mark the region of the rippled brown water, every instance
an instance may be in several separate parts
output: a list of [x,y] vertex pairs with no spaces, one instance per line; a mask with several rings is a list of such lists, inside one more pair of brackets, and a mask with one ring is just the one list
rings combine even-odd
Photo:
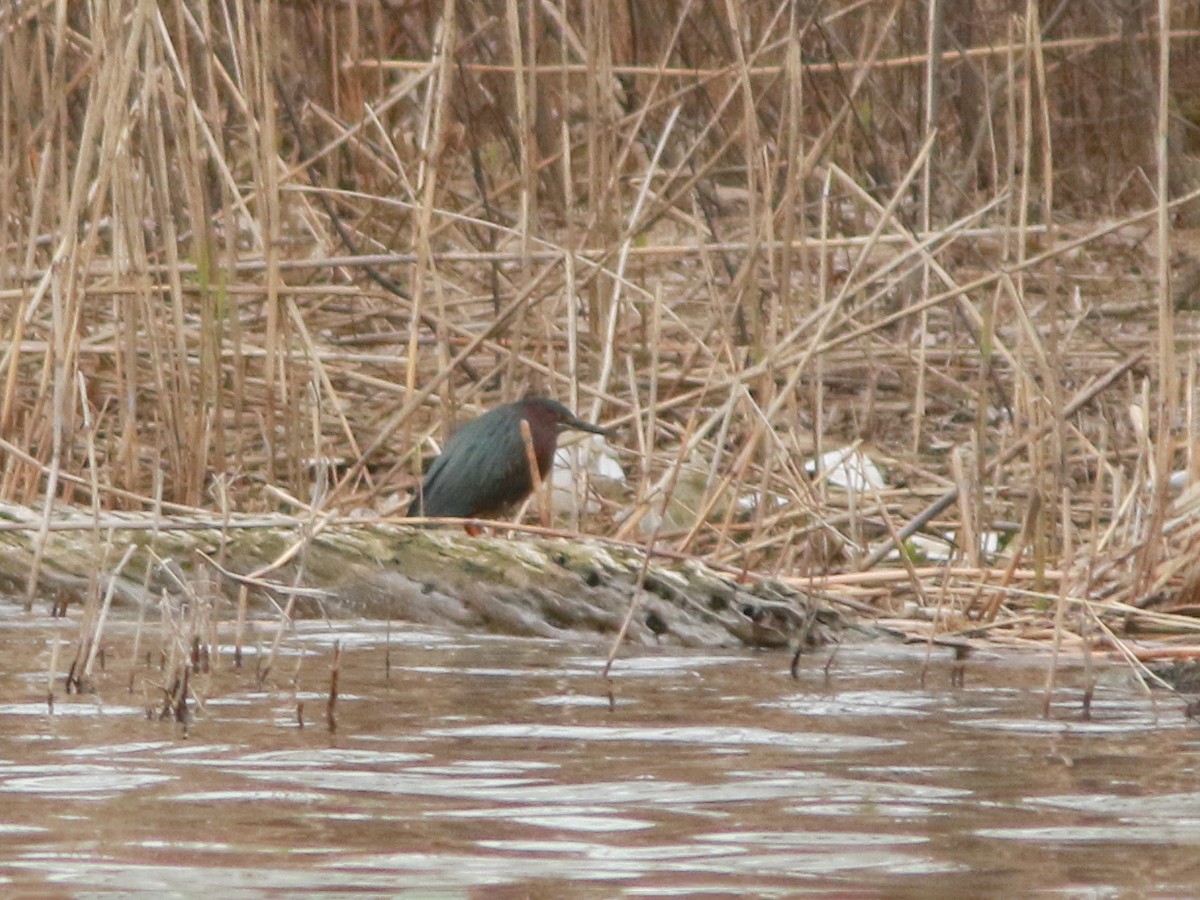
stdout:
[[[935,657],[922,687],[923,649],[879,643],[842,648],[826,680],[827,652],[809,657],[793,681],[784,653],[686,653],[660,647],[633,651],[615,669],[613,710],[600,675],[606,647],[429,632],[371,622],[303,623],[287,639],[270,688],[256,684],[253,659],[234,672],[226,647],[215,675],[194,682],[208,697],[187,729],[145,714],[160,703],[157,669],[131,660],[132,623],[109,623],[104,671],[93,696],[58,696],[53,716],[45,701],[49,646],[56,637],[75,639],[75,625],[9,611],[0,617],[0,891],[69,895],[97,891],[146,891],[243,897],[297,893],[415,892],[425,896],[671,896],[731,893],[788,896],[799,892],[907,896],[1004,895],[1043,888],[1073,895],[1188,895],[1200,891],[1200,733],[1169,700],[1157,705],[1118,681],[1098,693],[1092,722],[1081,721],[1071,672],[1050,720],[1041,718],[1042,659],[974,658],[963,688],[950,687],[950,660]],[[326,729],[324,714],[333,641],[342,642],[336,734]],[[298,671],[298,694],[286,685]]]

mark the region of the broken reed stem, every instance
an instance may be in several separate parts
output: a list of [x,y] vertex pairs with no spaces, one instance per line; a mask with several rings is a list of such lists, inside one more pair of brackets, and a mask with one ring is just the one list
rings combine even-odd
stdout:
[[51,640],[51,650],[47,673],[47,704],[48,714],[53,715],[55,700],[55,683],[60,652],[63,642],[56,633]]
[[[1068,585],[1065,580],[1060,582],[1058,596],[1055,606],[1052,650],[1046,677],[1043,702],[1043,717],[1050,718],[1058,664],[1064,632],[1064,626],[1068,602],[1067,593]],[[1070,498],[1064,489],[1060,505],[1060,512],[1064,535],[1067,536],[1067,552],[1070,553],[1073,546],[1070,540],[1071,529],[1070,510]]]
[[238,590],[237,613],[235,628],[234,655],[234,665],[235,669],[241,669],[243,660],[243,644],[248,608],[249,587],[245,584],[240,584]]
[[115,568],[107,577],[108,584],[94,630],[89,639],[90,647],[82,672],[83,678],[90,678],[93,664],[100,646],[103,631],[115,593],[117,580],[138,546],[131,544],[126,548],[125,552]]
[[294,623],[293,615],[296,601],[296,595],[290,595],[286,606],[279,612],[278,623],[265,664],[258,669],[258,682],[263,683],[269,676],[274,667],[276,655],[280,646],[285,629]]
[[335,640],[333,650],[333,657],[331,665],[329,696],[326,705],[326,715],[327,727],[330,734],[337,733],[337,703],[339,691],[341,652],[340,640]]

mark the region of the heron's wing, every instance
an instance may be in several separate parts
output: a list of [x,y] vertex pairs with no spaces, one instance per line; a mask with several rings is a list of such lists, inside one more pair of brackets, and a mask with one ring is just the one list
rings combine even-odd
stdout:
[[468,423],[449,440],[443,452],[431,465],[423,486],[424,514],[430,516],[454,516],[467,517],[495,512],[527,495],[530,489],[530,482],[524,442],[518,429],[500,427],[481,418]]

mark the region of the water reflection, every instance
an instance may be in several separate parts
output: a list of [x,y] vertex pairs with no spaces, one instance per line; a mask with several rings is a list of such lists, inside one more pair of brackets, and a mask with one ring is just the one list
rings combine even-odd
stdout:
[[[301,624],[285,642],[286,660],[260,685],[253,659],[235,671],[230,648],[218,652],[215,672],[194,677],[193,719],[187,727],[157,718],[163,673],[131,660],[132,624],[111,626],[106,670],[90,696],[58,696],[51,715],[45,699],[45,671],[62,623],[7,619],[0,638],[0,883],[25,893],[133,890],[238,894],[510,888],[587,896],[720,892],[783,896],[799,891],[973,895],[1045,890],[1188,894],[1199,883],[1200,789],[1196,766],[1197,732],[1171,704],[1113,687],[1098,692],[1090,722],[1080,719],[1080,691],[1067,672],[1050,720],[1041,718],[1043,661],[973,661],[964,687],[950,687],[952,661],[934,659],[922,680],[925,650],[881,644],[843,647],[826,677],[827,653],[806,658],[793,681],[785,653],[687,653],[656,647],[619,662],[610,683],[601,679],[605,648],[435,633],[374,623]],[[334,640],[342,646],[335,733],[326,727],[325,708]]]

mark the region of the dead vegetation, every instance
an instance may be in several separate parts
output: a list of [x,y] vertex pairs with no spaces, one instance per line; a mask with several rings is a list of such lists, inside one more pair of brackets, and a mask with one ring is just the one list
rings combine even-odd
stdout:
[[[2,497],[49,512],[60,505],[189,516],[348,514],[396,517],[426,455],[457,419],[531,392],[551,394],[592,420],[620,426],[624,484],[604,488],[598,510],[559,523],[854,599],[942,632],[1091,641],[1132,625],[1187,631],[1199,584],[1196,287],[1200,279],[1200,3],[975,4],[702,2],[237,2],[99,0],[89,4],[15,2],[0,10],[0,254]],[[845,467],[811,465],[847,448],[883,475],[847,490]]]

